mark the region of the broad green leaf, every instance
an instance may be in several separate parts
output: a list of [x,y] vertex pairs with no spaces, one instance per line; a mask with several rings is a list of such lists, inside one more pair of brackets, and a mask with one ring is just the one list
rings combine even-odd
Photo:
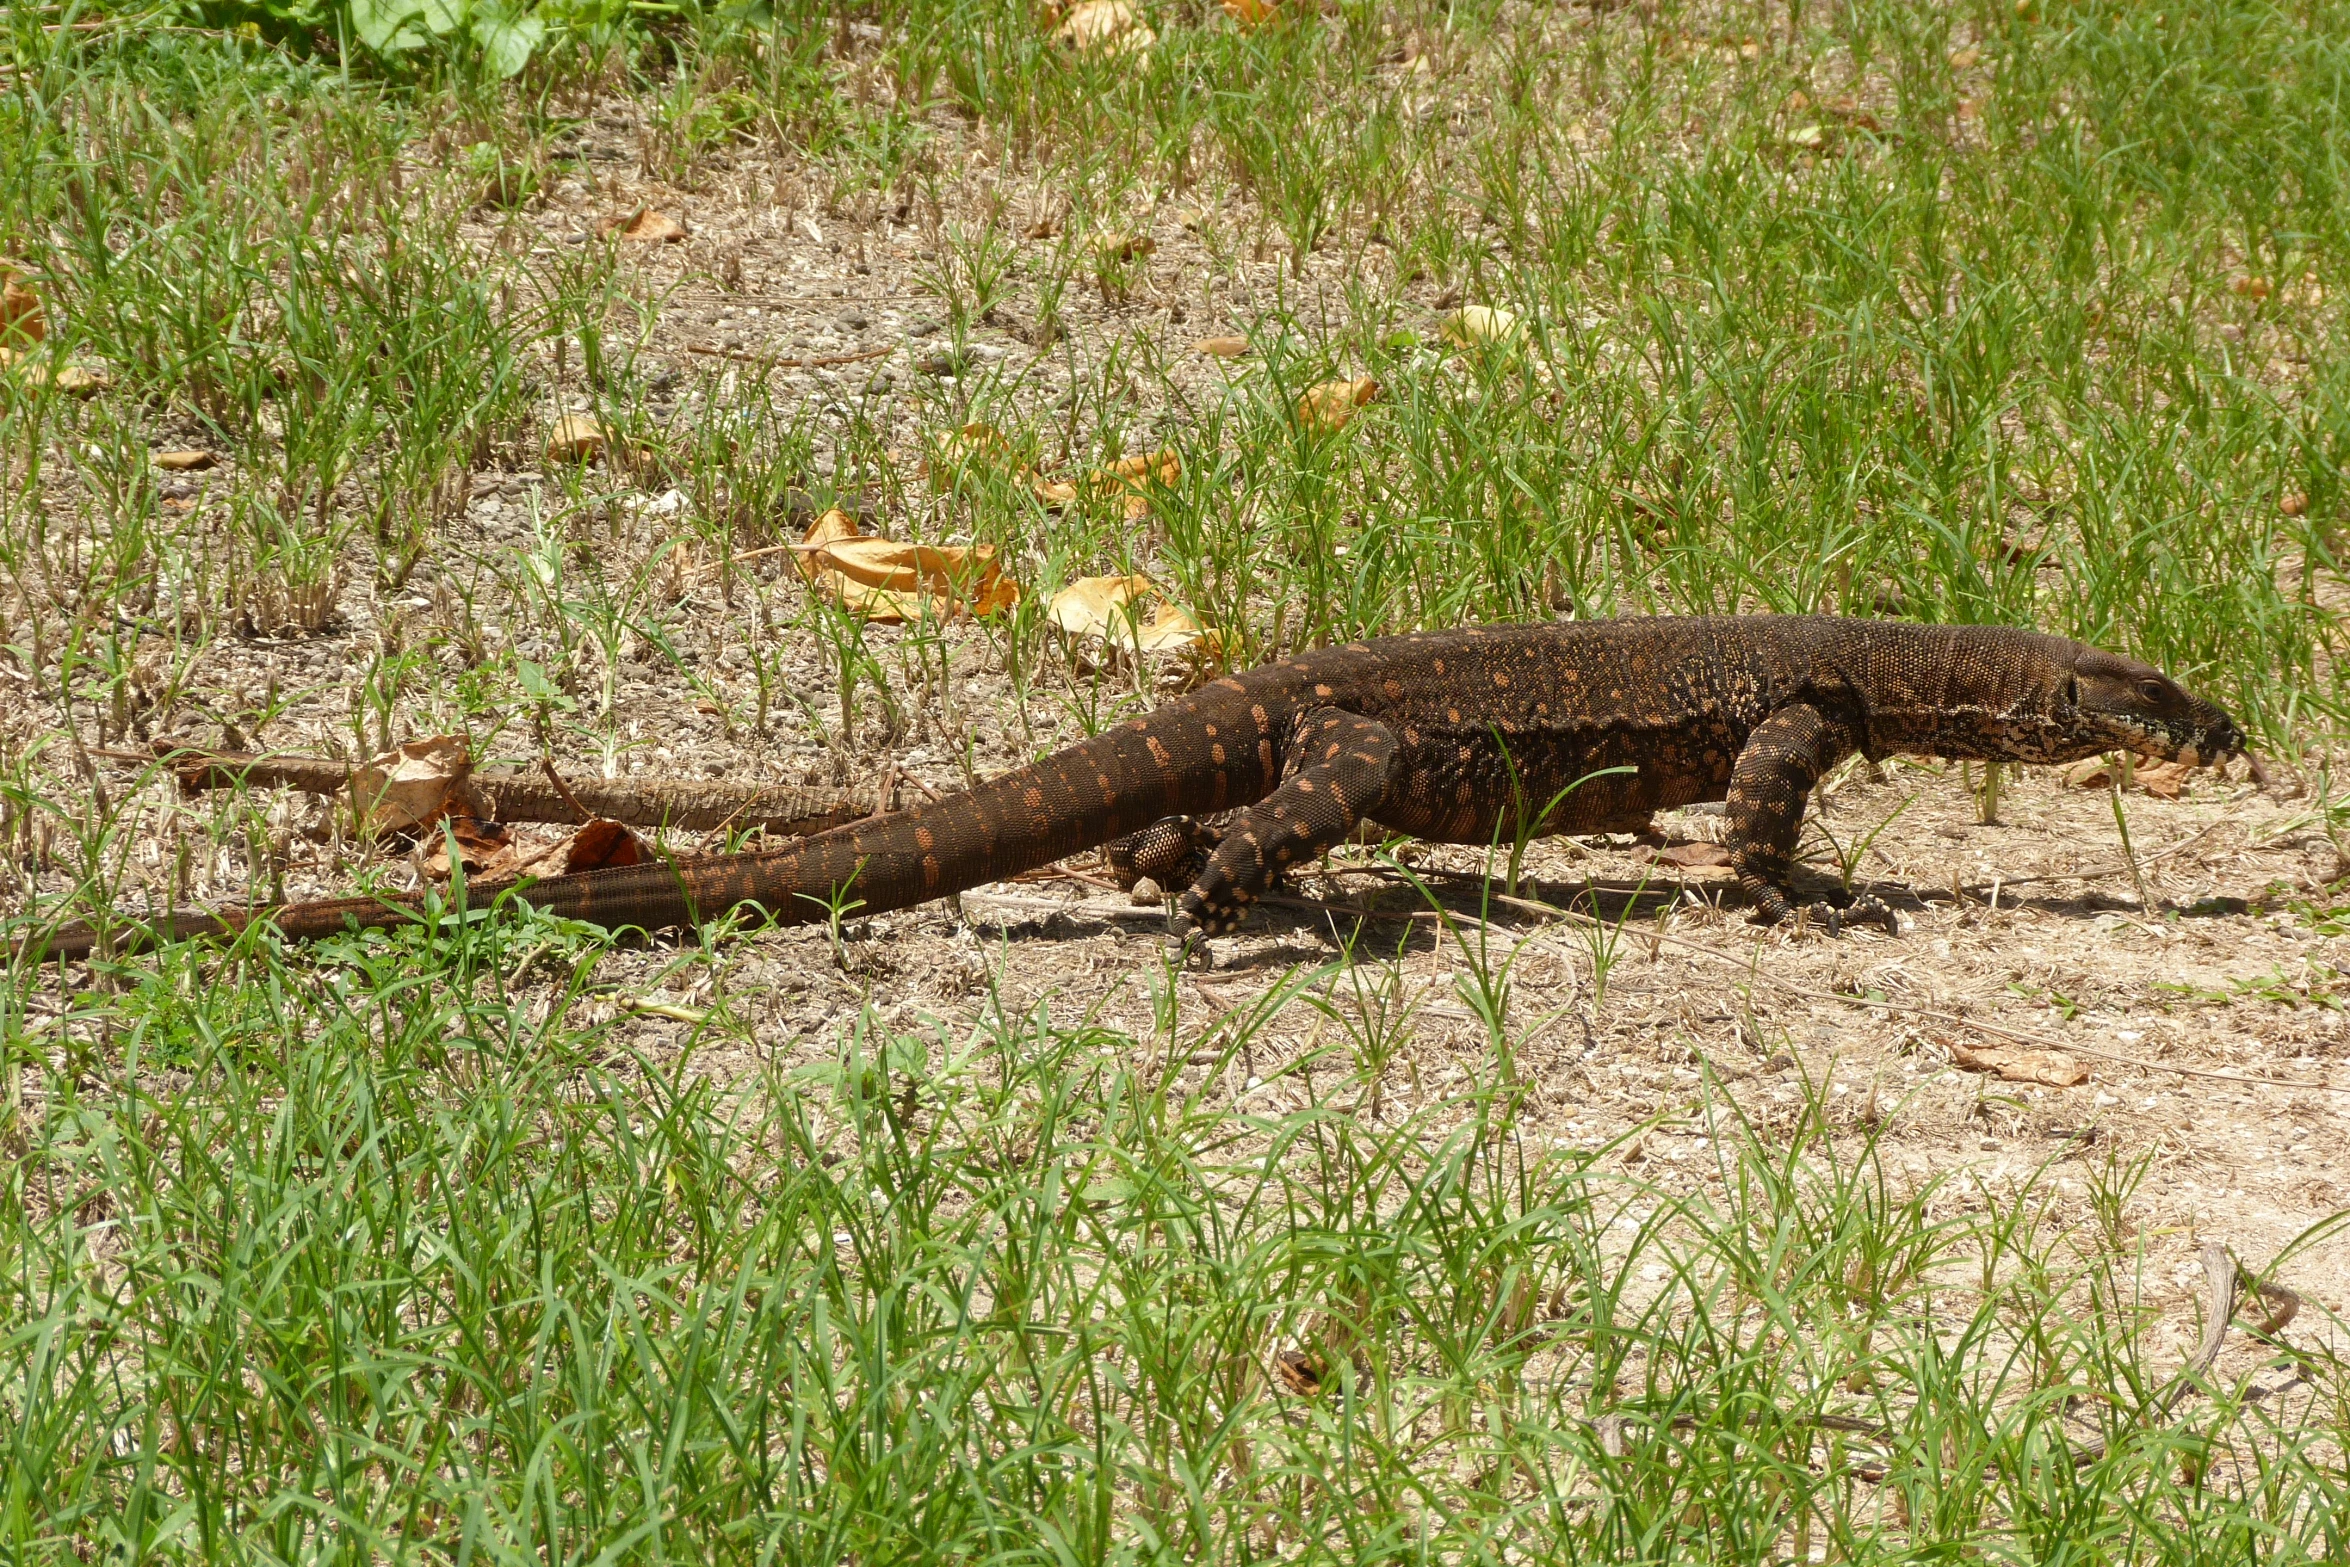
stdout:
[[466,0],[422,0],[421,11],[425,25],[435,37],[445,37],[466,22]]
[[350,17],[353,28],[368,47],[379,52],[391,49],[402,28],[418,11],[416,0],[350,0]]
[[500,8],[486,6],[476,10],[470,22],[472,35],[481,48],[490,67],[501,78],[512,77],[520,71],[545,37],[545,25],[537,16],[525,13],[519,14]]

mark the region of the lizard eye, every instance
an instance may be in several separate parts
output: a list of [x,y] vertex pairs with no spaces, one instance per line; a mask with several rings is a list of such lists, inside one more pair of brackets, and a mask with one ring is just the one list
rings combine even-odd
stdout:
[[2138,683],[2138,693],[2142,699],[2150,703],[2158,703],[2164,700],[2167,694],[2166,682],[2153,678],[2147,678]]

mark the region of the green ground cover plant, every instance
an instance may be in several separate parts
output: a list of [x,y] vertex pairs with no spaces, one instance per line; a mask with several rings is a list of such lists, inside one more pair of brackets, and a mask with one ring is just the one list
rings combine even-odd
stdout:
[[[1071,579],[1140,571],[1215,630],[1236,664],[1343,637],[1568,614],[1814,611],[2033,624],[2153,659],[2230,706],[2273,754],[2323,758],[2345,713],[2336,649],[2350,421],[2350,5],[1422,2],[1131,7],[1150,41],[1081,45],[1027,1],[457,6],[265,5],[11,7],[0,23],[0,249],[39,317],[0,315],[0,935],[90,913],[391,874],[381,853],[247,792],[176,803],[161,772],[114,773],[107,754],[168,735],[291,736],[356,757],[423,733],[620,768],[668,733],[632,690],[642,671],[726,744],[798,747],[842,780],[918,744],[964,780],[1157,701],[1167,667],[1073,652],[1042,608]],[[2350,1395],[2319,1308],[2228,1371],[2180,1372],[2131,1215],[2147,1166],[2100,1155],[2086,1224],[2051,1197],[1890,1170],[1874,1123],[1813,1094],[1766,1115],[1707,1078],[1658,1126],[1594,1141],[1531,1114],[1509,964],[1482,945],[1448,1001],[1490,1036],[1467,1080],[1398,1103],[1415,1018],[1399,962],[1349,945],[1202,1025],[1159,974],[1155,1030],[1103,1022],[1100,987],[943,1018],[887,1002],[836,928],[804,950],[866,993],[826,1037],[780,1045],[728,942],[624,950],[597,933],[471,911],[431,931],[285,951],[262,936],[60,975],[11,962],[0,1024],[0,1560],[47,1561],[2342,1561]],[[756,297],[718,220],[674,268],[564,207],[685,200],[777,218],[837,271],[846,353],[906,318],[886,357],[779,381],[713,323]],[[903,538],[993,545],[1027,591],[988,623],[872,627],[766,556],[843,498]],[[1172,478],[1047,506],[1034,477],[1165,449]],[[1320,1018],[1312,1047],[1259,1078],[1257,1044],[1284,1007]],[[1340,376],[1378,384],[1340,429],[1299,416],[1300,398]],[[153,460],[180,446],[219,460],[219,480],[190,501]],[[1594,935],[1588,1017],[1639,920]],[[598,422],[599,463],[549,457],[566,414]],[[465,531],[530,478],[503,542]],[[938,459],[985,426],[1011,458]],[[1848,882],[1874,832],[1828,845]],[[261,674],[255,647],[323,651]],[[1189,351],[1229,329],[1245,357]]]

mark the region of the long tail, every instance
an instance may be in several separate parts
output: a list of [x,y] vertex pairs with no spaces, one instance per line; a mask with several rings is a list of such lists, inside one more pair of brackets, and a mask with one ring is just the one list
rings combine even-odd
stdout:
[[[1240,804],[1250,782],[1237,779],[1180,702],[958,795],[830,830],[782,848],[697,861],[651,863],[520,882],[473,882],[468,900],[477,904],[510,889],[541,910],[605,927],[655,929],[712,919],[747,904],[785,925],[825,919],[836,902],[858,913],[879,913],[929,900],[1054,862],[1173,813]],[[111,933],[117,954],[200,935],[230,935],[265,920],[296,941],[416,922],[424,904],[419,895],[387,895],[291,904],[249,911],[179,914],[158,929],[127,924]],[[18,954],[29,961],[85,959],[100,946],[97,928],[80,924],[24,941]]]

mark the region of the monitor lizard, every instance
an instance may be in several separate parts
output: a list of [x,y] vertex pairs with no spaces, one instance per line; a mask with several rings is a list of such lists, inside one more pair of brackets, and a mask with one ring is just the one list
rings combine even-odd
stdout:
[[[2230,716],[2146,664],[2036,631],[1797,616],[1737,616],[1482,626],[1326,646],[1211,681],[1149,713],[968,790],[768,850],[543,878],[514,889],[533,906],[609,928],[658,928],[709,920],[747,905],[782,924],[824,920],[837,904],[864,915],[915,905],[1107,845],[1109,865],[1129,887],[1145,875],[1180,891],[1174,929],[1186,939],[1229,930],[1284,872],[1303,866],[1366,822],[1423,839],[1484,845],[1503,835],[1639,830],[1660,809],[1725,800],[1731,866],[1759,921],[1783,921],[1797,909],[1791,863],[1809,790],[1830,767],[1855,752],[2052,764],[2116,750],[2215,765],[2243,752],[2246,738]],[[176,917],[163,931],[120,930],[113,950],[160,937],[233,932],[261,918],[297,940],[416,920],[420,895],[382,895]],[[1881,900],[1829,894],[1807,905],[1831,931],[1852,918],[1898,927]],[[24,950],[67,959],[94,951],[98,932],[80,925],[31,940]],[[505,889],[476,881],[474,901]],[[1198,818],[1230,812],[1220,831]]]

